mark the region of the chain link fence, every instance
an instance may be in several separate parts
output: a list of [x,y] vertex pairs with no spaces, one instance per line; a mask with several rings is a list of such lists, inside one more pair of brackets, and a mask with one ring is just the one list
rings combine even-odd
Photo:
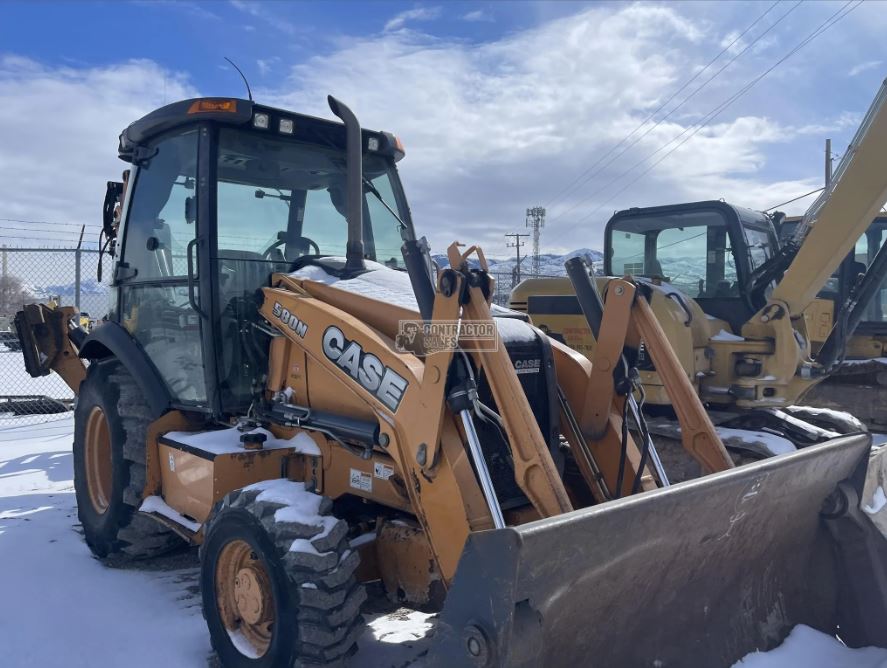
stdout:
[[[88,329],[100,322],[107,314],[110,304],[110,280],[113,268],[112,258],[107,254],[101,256],[103,281],[98,280],[99,252],[93,248],[79,248],[74,243],[69,247],[44,248],[21,246],[0,246],[0,427],[7,421],[15,420],[15,424],[40,422],[71,410],[74,396],[70,389],[55,373],[39,378],[31,378],[26,372],[20,345],[13,324],[14,315],[26,303],[42,302],[77,307],[81,315],[80,325]],[[510,293],[519,280],[514,271],[493,272],[496,283],[494,303],[504,306],[508,305]],[[556,276],[521,272],[520,280],[531,278],[552,278]]]
[[107,254],[101,257],[103,282],[99,282],[97,272],[100,255],[97,250],[72,247],[66,248],[45,248],[1,246],[0,251],[0,425],[13,421],[17,424],[42,422],[72,409],[74,394],[55,373],[39,378],[32,378],[26,373],[22,352],[13,323],[14,314],[26,303],[42,302],[77,307],[81,313],[80,324],[87,329],[99,322],[108,313],[110,292],[109,281],[113,262]]

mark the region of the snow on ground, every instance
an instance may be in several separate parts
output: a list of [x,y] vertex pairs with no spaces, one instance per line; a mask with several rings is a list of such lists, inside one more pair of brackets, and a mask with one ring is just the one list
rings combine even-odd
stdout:
[[[73,423],[69,413],[34,425],[33,418],[3,421],[0,431],[0,590],[5,604],[0,605],[0,665],[11,668],[92,668],[99,666],[202,668],[218,665],[210,647],[208,634],[201,614],[196,549],[125,568],[110,568],[92,557],[80,533],[74,496],[71,447]],[[429,615],[406,610],[367,613],[369,626],[350,665],[371,667],[418,666],[431,639],[424,638],[430,628]],[[377,611],[388,607],[375,601]]]
[[[70,415],[53,416],[42,423],[0,427],[0,587],[5,603],[0,608],[0,644],[3,666],[14,668],[90,668],[97,666],[204,668],[217,666],[201,614],[196,551],[192,550],[125,568],[108,567],[92,557],[80,534],[73,491],[71,446],[73,425]],[[434,618],[428,614],[402,609],[391,612],[386,602],[373,598],[366,614],[368,628],[350,665],[374,668],[420,668],[432,639]],[[768,653],[754,653],[734,665],[738,668],[887,668],[887,650],[868,648],[854,651],[807,627],[798,626],[782,646]]]
[[45,395],[57,399],[73,399],[73,393],[60,377],[54,373],[38,378],[31,378],[25,369],[23,356],[21,352],[0,352],[0,395]]
[[196,584],[196,570],[193,566],[162,573],[107,568],[92,557],[78,531],[72,479],[72,418],[66,416],[39,424],[7,428],[0,431],[0,587],[6,602],[0,609],[0,641],[5,666],[57,666],[61,667],[124,666],[146,668],[162,665],[205,666],[210,649],[199,606]]
[[804,625],[798,625],[781,646],[767,653],[753,653],[736,663],[733,668],[887,668],[887,650],[879,648],[850,649],[834,638]]

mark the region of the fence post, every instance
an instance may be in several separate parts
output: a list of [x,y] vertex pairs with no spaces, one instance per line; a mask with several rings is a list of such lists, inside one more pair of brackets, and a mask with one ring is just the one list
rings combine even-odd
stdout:
[[78,310],[80,310],[81,275],[81,252],[79,248],[75,252],[75,278],[74,295],[75,305]]
[[85,227],[84,224],[81,228],[80,235],[75,252],[75,289],[74,291],[75,305],[79,313],[80,310],[81,302],[81,249]]

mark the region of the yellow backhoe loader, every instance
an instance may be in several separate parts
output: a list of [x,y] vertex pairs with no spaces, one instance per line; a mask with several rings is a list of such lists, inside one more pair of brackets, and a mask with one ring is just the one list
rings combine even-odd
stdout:
[[[76,391],[74,458],[78,511],[87,544],[98,557],[146,557],[187,542],[200,545],[203,608],[213,645],[224,667],[340,666],[352,653],[362,626],[363,581],[377,580],[400,603],[440,610],[428,666],[727,666],[750,651],[774,647],[799,622],[842,637],[847,644],[887,646],[887,541],[859,505],[887,469],[865,433],[835,439],[787,456],[735,468],[650,308],[651,290],[633,280],[613,279],[601,299],[587,275],[575,277],[580,309],[602,342],[593,362],[531,326],[520,313],[490,307],[494,286],[480,248],[448,248],[450,268],[434,273],[426,244],[417,239],[395,165],[404,150],[392,134],[363,130],[344,103],[328,99],[341,124],[235,99],[202,98],[170,104],[133,123],[120,136],[119,156],[131,165],[122,182],[109,182],[102,221],[114,259],[114,306],[107,320],[86,334],[72,308],[29,304],[14,319],[28,371],[37,377],[55,371]],[[637,379],[630,361],[642,341],[676,407],[686,449],[709,476],[670,486],[636,400]],[[643,435],[636,442],[626,429],[629,418]]]
[[[804,394],[834,371],[844,354],[848,333],[848,315],[857,306],[869,304],[887,272],[887,254],[871,268],[866,288],[836,308],[833,302],[816,297],[887,200],[887,87],[882,86],[827,188],[809,210],[790,238],[780,245],[777,234],[781,217],[713,201],[618,211],[605,226],[604,275],[633,275],[650,287],[652,307],[679,359],[729,446],[757,456],[774,454],[777,447],[804,446],[865,427],[852,416],[799,404]],[[515,287],[509,305],[530,315],[535,325],[591,356],[595,339],[581,316],[570,279],[530,279]],[[648,406],[668,407],[670,403],[654,364],[641,352],[638,364]],[[664,419],[653,422],[654,431],[676,435],[674,423]],[[571,274],[586,271],[578,258],[567,263]],[[768,434],[785,437],[773,441]]]

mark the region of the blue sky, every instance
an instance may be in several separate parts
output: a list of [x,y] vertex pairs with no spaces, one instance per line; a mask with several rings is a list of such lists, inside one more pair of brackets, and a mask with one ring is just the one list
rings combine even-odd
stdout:
[[[149,58],[171,70],[186,70],[205,92],[230,93],[231,77],[224,69],[223,54],[251,70],[256,83],[274,76],[272,67],[264,77],[255,64],[260,60],[292,64],[335,49],[337,42],[351,36],[383,32],[387,23],[404,11],[417,10],[419,15],[404,22],[424,24],[438,37],[480,42],[496,39],[510,31],[532,26],[537,14],[530,3],[477,3],[447,2],[444,12],[441,6],[406,5],[400,2],[223,2],[201,2],[146,0],[139,2],[5,2],[1,9],[0,40],[5,51],[25,55],[49,64],[78,66],[105,66],[119,62],[122,55],[128,58]],[[112,34],[126,34],[126,43],[108,44]]]
[[[615,208],[724,197],[738,204],[764,208],[821,185],[823,139],[831,137],[841,153],[887,71],[882,35],[887,34],[887,8],[880,2],[799,2],[584,3],[580,2],[215,2],[0,3],[0,208],[0,218],[95,223],[105,180],[119,176],[115,137],[126,124],[160,104],[192,95],[242,95],[242,83],[222,57],[232,57],[246,73],[259,100],[327,116],[324,99],[330,92],[349,102],[367,126],[393,130],[404,138],[408,156],[400,165],[418,228],[439,248],[456,239],[482,242],[492,256],[505,254],[503,234],[521,227],[527,206],[547,205],[549,224],[541,240],[548,251],[600,246],[602,226]],[[852,11],[776,68],[701,129],[698,122],[773,65],[836,12]],[[48,165],[77,166],[48,191],[43,181]],[[701,73],[627,142],[619,143],[702,69]],[[788,208],[801,213],[809,200]],[[703,89],[694,90],[723,68]]]

